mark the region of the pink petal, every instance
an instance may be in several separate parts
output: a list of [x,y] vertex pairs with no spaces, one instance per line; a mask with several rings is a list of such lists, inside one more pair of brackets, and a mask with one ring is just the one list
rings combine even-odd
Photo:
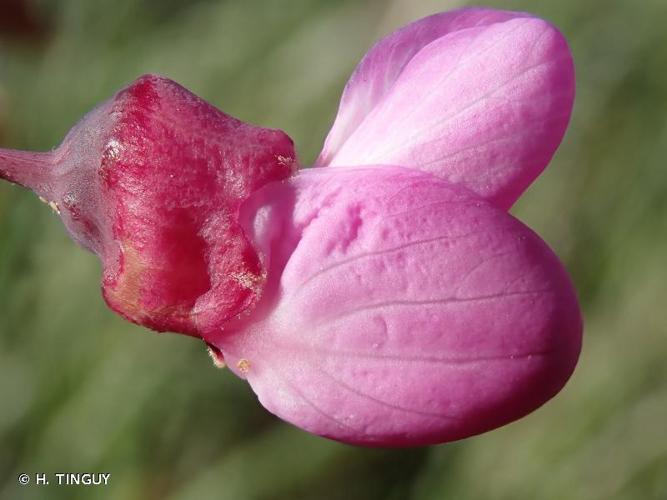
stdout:
[[287,421],[316,434],[351,443],[397,446],[445,442],[489,430],[518,418],[540,406],[560,390],[574,369],[580,348],[582,323],[573,289],[558,259],[534,233],[508,214],[459,187],[407,168],[307,169],[283,184],[274,183],[255,193],[244,209],[246,230],[267,261],[269,281],[252,323],[241,323],[212,341],[238,375],[247,379],[266,408]]
[[574,97],[574,70],[567,42],[553,26],[539,19],[500,11],[474,9],[433,16],[408,26],[380,42],[362,61],[345,89],[338,116],[317,165],[346,166],[380,164],[400,165],[427,171],[456,183],[460,183],[503,208],[508,208],[547,165],[563,137],[570,115]]
[[480,8],[465,8],[429,16],[409,24],[377,42],[364,57],[351,76],[343,92],[339,109],[333,126],[327,137],[322,151],[315,165],[324,166],[329,164],[342,145],[355,131],[374,107],[378,105],[392,87],[408,63],[420,50],[433,41],[450,33],[477,26],[485,26],[510,19],[529,16],[529,14]]

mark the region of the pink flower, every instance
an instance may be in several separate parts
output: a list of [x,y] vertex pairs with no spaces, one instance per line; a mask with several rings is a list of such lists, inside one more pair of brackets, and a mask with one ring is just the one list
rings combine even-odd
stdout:
[[562,388],[575,367],[581,344],[581,320],[575,293],[561,264],[543,241],[506,211],[549,162],[563,135],[572,109],[574,90],[573,65],[566,42],[552,25],[528,15],[482,9],[467,9],[424,18],[383,39],[364,57],[345,88],[338,115],[316,165],[326,167],[302,171],[288,182],[270,184],[250,197],[242,213],[244,227],[261,255],[269,276],[266,291],[255,313],[207,340],[221,351],[232,369],[251,384],[263,405],[278,416],[316,434],[352,443],[397,446],[436,443],[470,436],[510,422],[539,407]]
[[536,409],[559,391],[573,372],[581,346],[581,318],[574,290],[558,259],[538,236],[506,212],[548,163],[565,133],[574,97],[574,73],[568,46],[556,28],[530,15],[484,9],[466,9],[424,18],[381,40],[363,59],[345,88],[338,115],[314,168],[298,171],[292,142],[283,132],[250,126],[220,112],[169,79],[145,75],[86,116],[53,152],[37,154],[0,149],[0,176],[33,189],[58,211],[74,240],[99,255],[104,267],[102,289],[110,308],[132,321],[159,331],[172,330],[204,339],[215,357],[249,382],[263,405],[278,416],[313,433],[356,444],[398,446],[438,443],[462,438],[503,425]]

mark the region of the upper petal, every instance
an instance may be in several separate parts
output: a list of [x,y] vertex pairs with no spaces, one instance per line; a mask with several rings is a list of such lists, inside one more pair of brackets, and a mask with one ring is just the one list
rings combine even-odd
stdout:
[[420,50],[433,41],[446,35],[467,28],[487,25],[529,15],[524,13],[481,8],[465,8],[457,10],[435,14],[409,24],[377,42],[363,58],[352,74],[343,92],[337,116],[316,164],[320,166],[328,165],[341,147],[360,125],[366,117],[391,89],[405,67]]
[[[337,119],[326,143],[318,164],[337,166],[389,164],[421,169],[463,185],[503,208],[508,208],[547,165],[563,137],[571,112],[574,96],[574,70],[569,48],[559,31],[543,20],[518,14],[482,10],[464,11],[449,15],[470,16],[468,25],[456,23],[457,31],[451,31],[450,17],[431,17],[409,26],[384,40],[366,56],[346,87]],[[379,63],[386,54],[395,64]],[[427,36],[419,29],[423,24]]]
[[410,445],[448,441],[494,428],[528,413],[549,399],[562,387],[574,368],[580,347],[581,321],[573,289],[557,258],[536,235],[511,216],[457,186],[411,170],[386,167],[374,169],[321,169],[304,171],[290,181],[265,188],[253,197],[247,212],[257,214],[245,223],[247,230],[268,260],[269,282],[254,323],[239,325],[239,329],[213,340],[235,371],[248,379],[263,405],[280,417],[314,433],[349,442],[379,445]]

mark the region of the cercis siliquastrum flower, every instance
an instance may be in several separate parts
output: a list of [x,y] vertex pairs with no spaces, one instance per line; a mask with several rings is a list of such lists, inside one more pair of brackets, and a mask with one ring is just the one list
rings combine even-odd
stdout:
[[86,116],[52,153],[34,153],[0,150],[0,175],[33,190],[58,210],[74,240],[99,255],[104,267],[102,289],[110,308],[132,321],[156,330],[186,333],[204,339],[217,359],[250,383],[264,406],[276,415],[308,431],[342,441],[368,445],[400,446],[445,442],[483,432],[515,420],[539,407],[561,389],[574,369],[580,351],[582,322],[573,286],[556,256],[537,235],[506,212],[548,163],[565,133],[574,97],[574,71],[567,43],[553,26],[527,14],[481,9],[465,9],[424,18],[379,41],[363,59],[344,90],[339,112],[314,168],[298,170],[292,142],[283,132],[250,126],[222,113],[167,78],[144,76]]

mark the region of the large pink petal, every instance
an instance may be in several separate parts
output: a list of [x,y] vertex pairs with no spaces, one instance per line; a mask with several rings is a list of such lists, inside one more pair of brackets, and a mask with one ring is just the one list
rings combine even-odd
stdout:
[[460,183],[503,208],[508,208],[547,165],[561,140],[569,120],[574,97],[574,70],[567,43],[554,27],[542,20],[517,14],[474,9],[433,16],[408,26],[380,42],[364,59],[346,87],[337,118],[317,165],[347,166],[381,164],[400,165],[427,171],[456,183]]
[[241,319],[236,332],[233,328],[210,340],[220,348],[232,369],[249,381],[264,406],[280,417],[313,433],[352,443],[399,446],[448,441],[479,433],[512,421],[540,406],[560,389],[573,371],[580,349],[581,321],[574,291],[559,261],[536,235],[511,216],[464,189],[407,168],[365,168],[304,170],[288,182],[271,185],[255,194],[246,208],[246,229],[266,259],[270,277],[265,296],[250,324]]

